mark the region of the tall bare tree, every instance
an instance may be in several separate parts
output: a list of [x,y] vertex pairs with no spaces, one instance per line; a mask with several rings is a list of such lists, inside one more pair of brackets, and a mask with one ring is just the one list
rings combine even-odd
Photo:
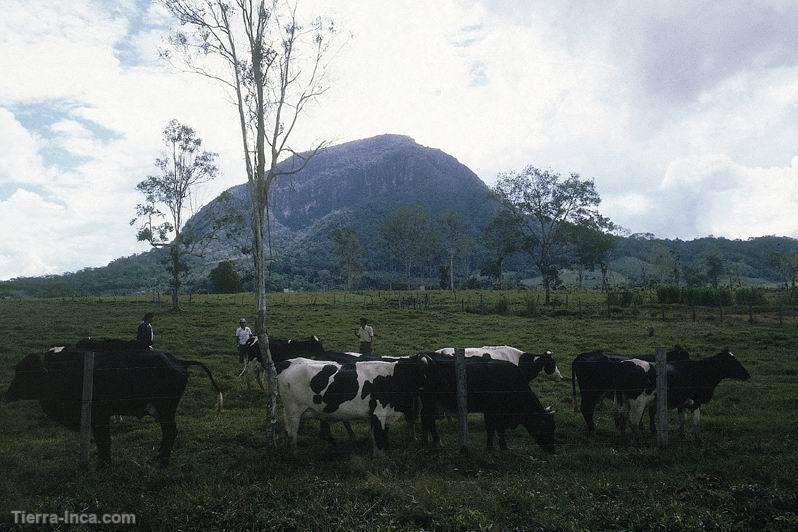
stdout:
[[449,286],[451,291],[455,290],[454,275],[454,260],[456,256],[463,256],[468,254],[473,246],[473,240],[468,233],[466,224],[461,215],[455,211],[449,211],[440,219],[440,231],[443,238],[443,242],[449,261],[448,269],[449,277]]
[[266,396],[267,444],[276,445],[277,398],[276,373],[268,345],[266,284],[268,251],[268,210],[271,187],[276,179],[300,172],[327,143],[320,140],[305,154],[294,150],[289,142],[305,109],[327,90],[324,82],[330,38],[335,26],[317,18],[305,24],[300,23],[296,6],[280,0],[159,0],[179,23],[170,38],[171,50],[162,53],[168,60],[176,53],[188,70],[217,81],[224,87],[237,110],[245,169],[250,192],[257,309],[256,329],[264,350],[268,388]]
[[[194,227],[184,227],[195,206],[193,200],[199,186],[213,179],[219,173],[215,164],[216,154],[201,149],[202,141],[194,129],[173,119],[167,125],[163,132],[164,152],[154,161],[158,172],[141,181],[136,188],[145,198],[144,202],[136,206],[136,218],[130,221],[131,225],[138,224],[137,237],[139,241],[146,241],[156,248],[163,248],[168,251],[167,268],[170,274],[170,284],[172,300],[172,310],[179,310],[178,292],[188,271],[186,256],[200,252],[215,234],[213,230],[196,231]],[[214,220],[214,224],[218,225],[218,220]]]

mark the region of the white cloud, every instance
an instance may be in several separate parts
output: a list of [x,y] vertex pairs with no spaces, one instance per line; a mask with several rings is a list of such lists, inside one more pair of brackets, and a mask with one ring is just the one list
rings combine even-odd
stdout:
[[[798,234],[790,214],[797,206],[794,163],[788,163],[798,151],[798,89],[791,4],[784,1],[662,3],[583,0],[549,3],[502,0],[444,0],[429,2],[329,0],[300,4],[335,16],[345,43],[332,64],[331,89],[298,127],[295,148],[304,149],[317,137],[345,141],[386,132],[408,134],[421,143],[448,151],[490,183],[498,172],[530,164],[594,178],[604,198],[603,211],[632,231],[651,231],[664,236]],[[37,3],[14,0],[4,2],[0,30],[0,188],[1,205],[21,221],[40,215],[55,227],[36,222],[37,234],[20,239],[9,230],[20,223],[0,226],[0,240],[28,247],[12,253],[8,243],[0,260],[0,276],[63,271],[97,264],[142,249],[127,223],[137,202],[134,185],[148,174],[161,147],[160,134],[168,119],[176,118],[195,127],[208,149],[218,152],[223,175],[204,192],[206,201],[227,187],[244,182],[235,113],[217,84],[173,71],[156,59],[168,19],[160,6],[133,1],[108,5],[88,1]],[[14,111],[21,103],[39,110],[43,123],[30,124]],[[61,110],[48,121],[44,119],[50,106]],[[114,134],[99,134],[92,124]]]

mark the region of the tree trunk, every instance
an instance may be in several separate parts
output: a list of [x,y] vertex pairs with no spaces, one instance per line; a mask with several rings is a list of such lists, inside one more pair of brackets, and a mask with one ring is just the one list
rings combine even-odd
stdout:
[[172,265],[172,288],[171,292],[172,306],[172,311],[180,311],[179,307],[178,290],[180,285],[179,274],[180,276],[179,267],[179,255],[176,246],[179,245],[176,239],[170,250]]
[[406,289],[409,290],[411,289],[411,261],[407,259],[406,264]]
[[450,288],[453,293],[454,291],[454,278],[453,267],[454,255],[450,254]]
[[[265,287],[266,283],[265,228],[263,221],[263,214],[266,210],[258,205],[254,210],[253,229],[255,243],[253,251],[256,255],[256,289],[257,309],[256,332],[260,344],[266,378],[265,404],[266,408],[266,425],[265,429],[267,446],[272,448],[276,447],[277,405],[277,397],[278,391],[276,369],[273,362],[269,346],[269,341],[267,329],[267,304]],[[256,191],[250,191],[253,195]],[[252,200],[257,202],[257,198]]]

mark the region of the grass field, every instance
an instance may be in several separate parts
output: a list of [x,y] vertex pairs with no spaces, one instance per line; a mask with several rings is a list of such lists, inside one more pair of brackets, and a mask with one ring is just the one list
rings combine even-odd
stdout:
[[[673,432],[673,445],[661,453],[648,441],[634,445],[622,444],[615,435],[608,402],[597,414],[598,433],[591,441],[585,437],[581,418],[572,409],[570,382],[533,381],[533,386],[543,403],[555,407],[559,454],[546,456],[520,428],[509,436],[511,451],[486,453],[480,416],[471,416],[471,456],[463,457],[454,451],[456,424],[452,420],[441,423],[445,448],[428,450],[407,439],[401,426],[391,430],[392,448],[381,458],[370,458],[366,425],[357,424],[358,440],[352,447],[339,425],[332,428],[340,443],[334,448],[318,440],[315,420],[304,423],[298,457],[266,449],[263,435],[263,402],[257,393],[239,394],[232,334],[240,317],[254,318],[252,296],[195,296],[182,313],[160,310],[146,297],[0,301],[4,341],[0,349],[0,393],[11,383],[14,364],[26,354],[89,336],[131,337],[144,311],[155,310],[156,347],[207,363],[228,394],[223,419],[213,422],[214,392],[202,372],[193,372],[178,413],[179,437],[168,470],[149,465],[159,441],[159,427],[150,419],[126,418],[112,427],[114,466],[108,473],[81,473],[77,465],[78,437],[47,421],[35,402],[0,404],[0,530],[12,526],[12,511],[49,512],[136,513],[139,528],[166,530],[319,529],[496,529],[771,529],[795,530],[798,526],[798,408],[797,325],[790,315],[781,327],[772,317],[747,324],[747,314],[729,311],[723,323],[707,311],[692,322],[689,309],[670,308],[668,316],[679,317],[662,321],[659,308],[643,306],[632,320],[601,317],[601,296],[590,293],[571,295],[567,312],[542,312],[534,317],[464,312],[465,302],[435,291],[430,305],[405,301],[399,309],[398,294],[280,294],[273,297],[270,312],[271,334],[282,338],[318,335],[329,350],[356,349],[355,329],[360,315],[368,315],[377,331],[376,350],[382,354],[405,354],[454,345],[510,344],[532,351],[552,349],[566,378],[570,377],[570,362],[579,352],[600,348],[629,353],[652,352],[655,346],[681,343],[695,356],[709,355],[728,345],[753,375],[749,382],[723,381],[702,420],[704,443],[679,441]],[[473,304],[482,297],[494,301],[501,295],[474,292],[460,295]],[[573,315],[578,298],[584,300],[584,318]]]

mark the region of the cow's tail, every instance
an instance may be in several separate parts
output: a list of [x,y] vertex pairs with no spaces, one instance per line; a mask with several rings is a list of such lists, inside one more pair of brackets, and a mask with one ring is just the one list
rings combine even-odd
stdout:
[[576,391],[576,375],[575,368],[576,360],[572,364],[571,380],[572,382],[572,396],[573,406],[574,412],[578,412],[579,408],[577,404]]
[[221,414],[223,410],[224,398],[221,388],[217,385],[213,377],[211,372],[208,367],[204,364],[200,362],[188,360],[180,360],[186,366],[198,366],[204,370],[208,376],[218,395],[215,407],[217,417]]

